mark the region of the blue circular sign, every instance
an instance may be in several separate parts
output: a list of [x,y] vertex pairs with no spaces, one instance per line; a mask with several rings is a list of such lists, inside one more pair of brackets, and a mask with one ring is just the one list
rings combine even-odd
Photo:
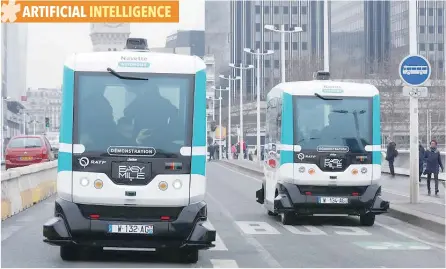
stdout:
[[409,55],[402,60],[399,66],[399,73],[400,77],[404,82],[410,86],[419,86],[423,84],[430,78],[431,72],[431,66],[428,60],[424,57],[420,55]]

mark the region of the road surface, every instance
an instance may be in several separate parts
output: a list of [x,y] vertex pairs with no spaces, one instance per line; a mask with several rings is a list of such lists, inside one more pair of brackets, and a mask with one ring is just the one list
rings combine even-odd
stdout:
[[2,222],[2,267],[129,267],[238,267],[242,268],[251,267],[407,267],[431,268],[436,267],[445,268],[444,237],[386,216],[378,216],[374,227],[360,227],[358,218],[337,217],[329,218],[308,218],[300,221],[294,226],[284,226],[276,219],[268,216],[261,206],[255,202],[255,192],[260,186],[259,179],[243,174],[216,162],[209,162],[207,174],[208,180],[207,197],[209,220],[216,229],[218,234],[217,247],[212,250],[201,251],[199,263],[190,265],[174,264],[164,259],[160,259],[156,254],[144,252],[122,252],[106,251],[94,259],[72,262],[62,261],[59,256],[59,249],[42,242],[42,224],[53,215],[54,198],[50,198],[31,208]]

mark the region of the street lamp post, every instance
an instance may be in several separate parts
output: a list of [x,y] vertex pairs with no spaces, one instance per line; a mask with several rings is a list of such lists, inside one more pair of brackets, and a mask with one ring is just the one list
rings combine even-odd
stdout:
[[233,68],[241,70],[240,71],[240,107],[239,111],[240,115],[240,146],[240,150],[239,159],[244,159],[243,149],[242,145],[243,141],[243,71],[245,70],[254,68],[254,66],[252,65],[247,65],[230,63],[229,66]]
[[[219,158],[221,161],[221,133],[222,135],[221,130],[221,103],[222,99],[221,94],[221,90],[220,93],[220,97],[218,98],[212,98],[213,102],[218,101],[219,101],[219,125],[220,135],[219,152]],[[215,90],[215,87],[214,88]]]
[[264,28],[271,31],[280,33],[281,35],[281,77],[282,83],[286,81],[285,76],[285,67],[286,69],[285,62],[285,34],[290,34],[302,32],[302,28],[300,27],[293,27],[289,30],[285,30],[285,26],[283,23],[278,30],[274,25],[265,25]]
[[244,51],[252,55],[256,56],[257,64],[257,95],[257,161],[260,161],[261,150],[260,149],[261,145],[260,128],[260,96],[261,92],[260,87],[260,58],[263,56],[270,55],[274,53],[274,51],[270,50],[266,50],[262,52],[261,53],[260,48],[257,48],[257,50],[253,50],[245,47]]
[[[221,144],[222,136],[222,130],[221,113],[222,115],[221,106],[221,102],[222,98],[221,93],[223,91],[229,91],[229,99],[231,98],[230,93],[230,88],[223,88],[219,87],[221,88],[214,88],[214,89],[219,91],[220,92],[219,97],[218,99],[220,100],[219,105],[219,127],[220,125],[219,132],[220,139],[219,148],[219,158],[221,161],[222,157],[222,142]],[[230,108],[229,109],[230,111]]]
[[[228,99],[229,97],[228,106],[228,149],[226,150],[230,150],[232,146],[231,139],[232,134],[231,131],[231,116],[232,118],[231,109],[232,95],[231,82],[237,80],[241,78],[239,76],[233,77],[230,76],[226,77],[223,75],[218,76],[222,79],[228,80],[229,82],[229,94]],[[228,158],[231,159],[232,159],[232,154],[228,154]]]
[[4,119],[6,115],[5,110],[5,103],[7,103],[10,98],[9,96],[3,97],[2,95],[1,110],[1,115],[2,113],[1,120],[1,140],[2,138],[1,145],[2,145],[1,152],[1,161],[3,161],[4,157],[4,153],[6,145],[4,145],[5,137],[5,128]]

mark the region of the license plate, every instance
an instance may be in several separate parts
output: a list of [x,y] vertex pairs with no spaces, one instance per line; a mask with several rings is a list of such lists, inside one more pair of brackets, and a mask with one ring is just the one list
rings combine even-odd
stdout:
[[109,229],[108,232],[110,233],[129,234],[153,234],[153,225],[109,225]]
[[29,161],[33,159],[33,157],[20,157],[20,160],[23,161]]
[[319,203],[324,204],[348,204],[348,198],[338,197],[319,197],[318,199]]

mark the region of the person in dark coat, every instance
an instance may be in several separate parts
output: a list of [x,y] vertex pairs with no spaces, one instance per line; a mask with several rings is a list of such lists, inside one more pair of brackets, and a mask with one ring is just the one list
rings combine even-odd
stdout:
[[436,140],[432,140],[430,144],[430,148],[425,152],[424,159],[426,163],[426,167],[425,174],[427,174],[427,181],[428,195],[432,194],[431,193],[430,183],[432,175],[433,174],[434,175],[435,191],[435,195],[438,196],[438,182],[439,168],[441,167],[442,172],[444,171],[444,167],[441,159],[441,155],[437,148],[437,144]]
[[387,160],[389,164],[389,166],[390,172],[393,178],[394,176],[395,178],[394,165],[394,161],[398,154],[397,150],[396,149],[396,143],[392,141],[390,141],[387,147],[386,161]]
[[420,140],[419,145],[419,182],[421,182],[421,177],[423,173],[424,156],[425,154],[425,149],[422,145]]

